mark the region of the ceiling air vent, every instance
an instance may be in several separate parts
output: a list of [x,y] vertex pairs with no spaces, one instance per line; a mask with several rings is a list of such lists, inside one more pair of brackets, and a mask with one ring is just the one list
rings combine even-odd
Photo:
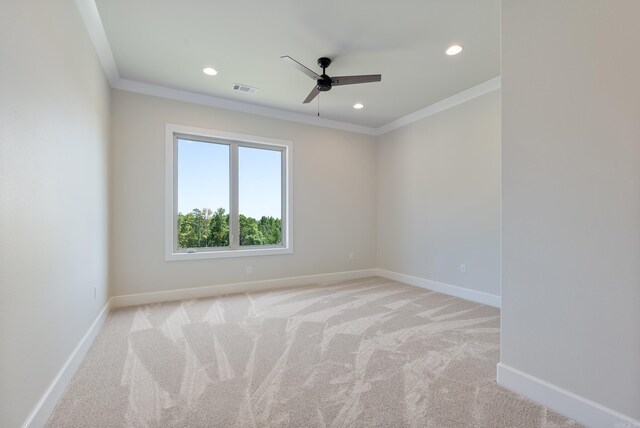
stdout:
[[233,89],[233,90],[241,92],[250,94],[254,94],[257,92],[258,88],[252,87],[246,85],[235,83],[234,82]]

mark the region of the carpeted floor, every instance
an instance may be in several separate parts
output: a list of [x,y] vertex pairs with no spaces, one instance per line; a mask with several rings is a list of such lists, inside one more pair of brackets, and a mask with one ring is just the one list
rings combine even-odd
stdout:
[[48,422],[49,427],[494,427],[555,427],[578,426],[574,422],[495,385],[496,367],[499,357],[499,310],[494,308],[380,278],[370,278],[345,282],[126,308],[113,311]]

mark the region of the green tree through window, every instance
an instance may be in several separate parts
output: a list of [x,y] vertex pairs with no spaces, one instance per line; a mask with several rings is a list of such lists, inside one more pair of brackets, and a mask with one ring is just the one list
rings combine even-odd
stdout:
[[[202,209],[195,209],[190,213],[186,214],[178,213],[178,242],[179,248],[229,247],[229,215],[224,208],[219,208],[214,212],[208,208]],[[281,220],[277,218],[264,216],[259,220],[239,214],[240,246],[267,245],[282,245],[281,230]]]

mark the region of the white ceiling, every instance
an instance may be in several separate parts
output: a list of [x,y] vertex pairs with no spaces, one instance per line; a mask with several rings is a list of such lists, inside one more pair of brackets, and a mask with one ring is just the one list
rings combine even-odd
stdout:
[[[316,116],[318,107],[316,102],[306,105],[301,103],[315,84],[312,80],[280,59],[281,55],[290,55],[310,68],[320,71],[315,62],[319,56],[329,56],[334,62],[327,71],[328,75],[382,74],[382,82],[336,87],[320,96],[320,113],[323,118],[376,128],[498,76],[500,72],[500,0],[326,0],[320,1],[298,0],[95,0],[121,78],[293,112]],[[260,88],[253,96],[231,91],[235,82]],[[459,56],[447,57],[443,51],[454,42],[465,47]],[[202,68],[209,65],[220,71],[216,77],[204,76]],[[361,111],[351,107],[357,101],[366,105]]]

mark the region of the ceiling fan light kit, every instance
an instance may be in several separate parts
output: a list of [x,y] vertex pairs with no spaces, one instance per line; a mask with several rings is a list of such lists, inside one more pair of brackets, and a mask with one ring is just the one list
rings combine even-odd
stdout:
[[309,77],[316,81],[316,85],[311,91],[307,97],[303,102],[305,104],[310,103],[313,99],[317,97],[320,92],[325,92],[331,90],[333,86],[339,86],[375,82],[381,82],[381,74],[371,75],[363,75],[343,76],[331,77],[326,74],[326,70],[330,65],[332,61],[330,58],[324,57],[319,58],[317,62],[322,69],[322,74],[318,74],[289,56],[282,56],[281,58],[295,67]]

